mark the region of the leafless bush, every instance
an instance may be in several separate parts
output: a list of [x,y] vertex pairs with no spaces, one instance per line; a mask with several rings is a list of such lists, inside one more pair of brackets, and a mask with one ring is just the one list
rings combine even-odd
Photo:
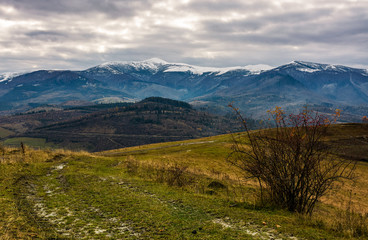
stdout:
[[171,186],[177,186],[181,187],[186,185],[191,182],[191,179],[187,176],[186,171],[188,167],[186,166],[181,166],[177,164],[174,165],[167,169],[167,173],[166,180],[167,184]]
[[139,167],[139,162],[133,157],[132,156],[128,156],[125,162],[124,161],[127,173],[134,175],[136,175],[138,172],[140,165]]
[[157,167],[152,168],[152,172],[151,170],[154,180],[160,183],[164,183],[166,180],[166,174],[167,170],[166,167],[160,166],[161,167],[155,166]]
[[246,134],[237,138],[233,135],[233,143],[232,152],[227,159],[230,163],[243,171],[245,177],[257,179],[260,187],[262,202],[265,190],[269,193],[270,201],[277,205],[287,209],[293,212],[312,214],[314,207],[317,202],[333,185],[337,181],[344,179],[351,179],[356,162],[336,158],[332,158],[323,140],[327,130],[331,123],[327,117],[305,109],[299,114],[294,114],[286,115],[282,109],[278,107],[273,111],[269,112],[275,127],[251,132],[249,130],[246,122],[237,109],[230,105],[235,112],[244,127]]
[[139,163],[133,156],[128,156],[124,163],[127,173],[133,175],[137,175],[144,178],[148,178],[160,183],[165,183],[171,186],[176,186],[183,187],[193,183],[193,179],[195,178],[192,174],[187,171],[188,166],[182,166],[176,163],[174,164],[163,164],[165,165],[157,164],[149,164]]

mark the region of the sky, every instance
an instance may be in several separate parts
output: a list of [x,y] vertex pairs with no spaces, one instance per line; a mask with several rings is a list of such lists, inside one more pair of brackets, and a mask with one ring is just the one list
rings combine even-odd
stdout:
[[351,67],[368,68],[368,0],[226,0],[56,0],[0,0],[0,72],[19,72],[43,69],[65,69],[80,70],[110,61],[137,61],[157,57],[169,62],[178,62],[201,66],[224,67],[263,64],[278,66],[297,60],[346,65]]

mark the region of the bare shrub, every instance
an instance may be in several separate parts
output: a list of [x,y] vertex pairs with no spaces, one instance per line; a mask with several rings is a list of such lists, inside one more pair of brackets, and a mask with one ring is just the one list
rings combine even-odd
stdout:
[[[266,190],[272,203],[287,209],[293,212],[312,214],[314,207],[317,202],[333,185],[337,181],[344,179],[351,179],[356,162],[336,158],[332,158],[327,145],[322,141],[331,122],[327,117],[305,109],[299,114],[294,114],[286,115],[282,109],[278,107],[273,111],[269,111],[270,119],[274,124],[274,128],[268,128],[251,132],[249,130],[246,122],[237,109],[230,105],[235,112],[239,119],[242,123],[246,133],[237,138],[233,135],[233,140],[232,153],[227,157],[228,162],[242,170],[245,177],[257,179],[260,187],[262,203],[265,190]],[[338,111],[335,116],[339,115]]]
[[152,179],[152,176],[155,181],[162,183],[166,183],[170,186],[176,186],[183,187],[193,183],[194,175],[188,172],[187,170],[188,166],[182,166],[176,163],[172,165],[167,164],[159,166],[153,166],[149,167],[154,171],[146,171],[144,172],[150,173]]
[[128,156],[125,162],[124,161],[127,173],[134,175],[136,175],[137,174],[140,167],[139,163],[134,157],[130,156]]
[[164,183],[166,178],[166,174],[167,170],[166,167],[161,166],[159,167],[152,168],[154,169],[153,173],[154,177],[155,180],[160,183]]
[[186,166],[181,166],[177,164],[174,164],[174,165],[167,169],[167,173],[166,180],[167,184],[171,186],[177,186],[182,187],[189,184],[191,181],[191,179],[187,176],[186,171],[188,167]]
[[149,164],[141,163],[131,156],[128,156],[124,163],[127,173],[138,176],[143,178],[147,178],[160,183],[165,183],[170,186],[174,186],[183,187],[193,183],[195,176],[191,173],[187,171],[188,166],[182,166],[176,163],[172,164]]

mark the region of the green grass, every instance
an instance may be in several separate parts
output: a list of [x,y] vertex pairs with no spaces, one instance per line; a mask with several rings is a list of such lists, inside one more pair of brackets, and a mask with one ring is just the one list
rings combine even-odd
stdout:
[[4,138],[9,136],[13,134],[15,134],[11,131],[0,127],[0,138]]
[[47,144],[46,139],[40,138],[19,137],[15,138],[11,138],[7,139],[2,143],[6,146],[21,146],[19,145],[23,142],[26,146],[27,145],[31,147],[41,148],[45,148],[49,147],[50,148],[57,147],[52,143],[48,143]]
[[[355,237],[333,227],[334,214],[337,209],[345,210],[336,203],[344,199],[344,191],[350,187],[348,183],[328,196],[320,203],[315,218],[309,219],[272,207],[260,208],[257,201],[257,185],[252,181],[244,182],[241,173],[226,163],[225,159],[230,150],[231,139],[228,134],[204,139],[147,145],[93,154],[62,151],[26,150],[25,156],[17,149],[8,149],[1,158],[0,171],[0,239],[233,239],[289,239],[293,236],[304,239],[351,239]],[[361,178],[353,185],[358,188],[354,197],[355,204],[361,204],[364,212],[368,209],[368,180],[365,176],[368,170],[368,164],[362,163],[357,167]],[[184,184],[180,187],[170,182],[175,166],[187,167],[180,177]],[[226,187],[210,187],[212,182],[219,182]],[[344,130],[337,126],[340,135],[345,137]],[[363,134],[362,131],[356,131],[355,135]]]
[[[9,200],[1,204],[14,203],[12,216],[22,216],[12,226],[18,226],[11,235],[10,229],[0,229],[13,238],[68,238],[79,239],[83,238],[144,239],[252,239],[252,233],[257,238],[271,234],[276,237],[289,237],[290,231],[283,230],[292,227],[297,219],[292,214],[277,210],[259,211],[243,204],[232,206],[233,203],[219,197],[203,194],[198,194],[175,187],[171,187],[127,174],[121,167],[118,159],[106,159],[87,156],[75,156],[53,161],[33,163],[26,166],[17,165],[20,171],[13,175],[14,183],[1,182],[12,192],[4,196]],[[320,238],[327,236],[322,230],[316,233],[310,226],[305,225],[298,228],[293,227],[294,234],[303,234],[307,231],[311,239]],[[282,225],[284,229],[277,229],[276,224]],[[2,165],[6,168],[15,167],[11,165]],[[263,225],[264,220],[268,225]]]

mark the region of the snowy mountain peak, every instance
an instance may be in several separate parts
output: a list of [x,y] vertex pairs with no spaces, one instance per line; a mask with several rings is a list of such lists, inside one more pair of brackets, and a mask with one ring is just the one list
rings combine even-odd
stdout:
[[95,67],[105,69],[116,74],[118,73],[122,73],[126,70],[132,69],[139,70],[148,70],[152,72],[157,72],[161,70],[164,72],[190,72],[196,75],[201,75],[207,73],[212,74],[221,75],[230,71],[234,71],[238,70],[247,71],[251,74],[257,74],[263,71],[269,70],[273,68],[273,67],[264,64],[252,65],[248,65],[243,67],[239,66],[233,67],[224,67],[220,68],[199,66],[191,65],[183,63],[170,63],[158,58],[152,58],[147,60],[139,61],[132,61],[110,62],[104,63]]
[[227,73],[227,72],[239,70],[246,71],[250,72],[251,74],[255,74],[259,73],[263,71],[269,70],[273,68],[272,66],[262,64],[254,65],[248,65],[244,67],[239,66],[233,67],[226,67],[220,68],[210,67],[206,67],[190,65],[182,63],[175,63],[177,64],[172,64],[169,66],[167,68],[164,72],[192,72],[192,73],[197,75],[201,75],[205,73],[220,75]]
[[271,65],[261,64],[258,64],[254,65],[247,65],[243,68],[249,70],[251,72],[258,72],[270,70],[274,68],[275,67],[269,66]]
[[297,60],[292,62],[291,61],[290,65],[299,66],[303,66],[313,68],[319,68],[323,65],[327,65],[326,64],[312,63],[314,62],[301,61]]
[[21,75],[25,74],[25,72],[19,73],[14,73],[9,72],[1,74],[0,75],[0,82],[4,82],[7,81],[9,82],[14,78]]
[[147,70],[150,69],[157,70],[157,68],[163,65],[168,64],[168,62],[158,58],[153,58],[149,59],[141,61],[117,61],[107,62],[102,64],[96,67],[111,68],[115,68],[128,67],[132,67],[138,70],[143,70],[143,69]]
[[323,71],[346,72],[352,71],[352,68],[339,65],[325,64],[297,60],[282,66],[275,68],[271,66],[263,64],[228,67],[207,67],[192,65],[184,63],[173,63],[167,62],[159,58],[145,59],[147,60],[137,61],[107,62],[95,67],[101,71],[108,71],[114,74],[122,74],[132,70],[143,71],[148,71],[153,74],[160,72],[187,72],[196,75],[201,75],[206,74],[219,76],[229,72],[238,71],[243,71],[245,75],[260,74],[260,73],[274,69],[277,71],[283,69],[292,69],[300,72],[304,72],[310,74]]
[[343,72],[347,72],[352,70],[353,69],[345,66],[339,65],[326,64],[309,62],[305,61],[294,61],[290,63],[282,66],[279,68],[290,67],[294,68],[299,71],[304,72],[312,73],[322,71],[332,71]]

